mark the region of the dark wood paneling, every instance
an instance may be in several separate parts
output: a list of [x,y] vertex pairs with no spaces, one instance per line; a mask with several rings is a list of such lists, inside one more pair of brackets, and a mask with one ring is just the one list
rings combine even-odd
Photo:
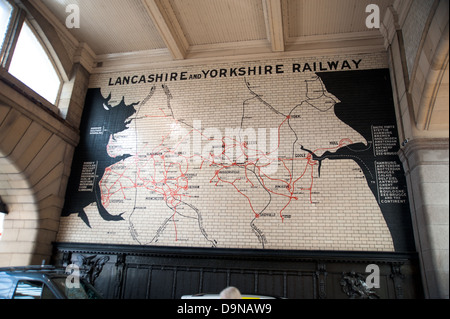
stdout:
[[371,264],[376,264],[380,269],[380,289],[373,289],[381,299],[417,299],[423,297],[417,254],[379,253],[287,251],[174,248],[170,247],[117,246],[103,245],[70,244],[55,244],[54,265],[63,266],[80,261],[82,256],[96,259],[109,257],[94,285],[109,299],[179,299],[184,295],[190,295],[200,293],[217,293],[229,286],[235,286],[245,294],[255,294],[294,299],[349,299],[342,287],[343,274],[358,274],[367,278],[366,267]]

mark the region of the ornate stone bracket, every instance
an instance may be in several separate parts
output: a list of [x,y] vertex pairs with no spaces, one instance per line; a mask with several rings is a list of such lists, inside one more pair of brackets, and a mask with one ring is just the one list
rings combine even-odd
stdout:
[[350,272],[348,273],[343,273],[342,278],[340,283],[343,291],[350,299],[380,299],[380,297],[371,289],[367,286],[365,277],[362,274],[354,272]]
[[94,285],[96,280],[99,276],[103,270],[103,268],[110,259],[111,258],[107,256],[101,257],[97,257],[97,255],[89,256],[87,257],[79,254],[77,265],[80,267],[81,277],[88,281],[90,284]]
[[320,262],[317,266],[316,276],[318,281],[318,293],[319,299],[327,299],[327,294],[326,281],[328,274],[326,268],[326,264]]
[[115,297],[116,299],[120,299],[122,292],[122,290],[124,279],[126,264],[126,254],[120,254],[117,256],[117,260],[115,265],[116,269],[116,286],[114,292]]
[[396,298],[399,299],[404,299],[403,282],[405,278],[401,271],[402,264],[393,264],[392,267],[392,272],[390,276],[394,283]]

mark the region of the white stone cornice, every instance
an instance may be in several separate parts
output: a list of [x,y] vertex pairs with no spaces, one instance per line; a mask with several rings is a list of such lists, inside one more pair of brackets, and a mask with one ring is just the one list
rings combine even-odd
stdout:
[[91,72],[98,74],[102,73],[136,71],[144,69],[161,68],[235,62],[260,60],[331,55],[372,53],[386,51],[383,45],[383,38],[377,30],[362,32],[328,36],[315,36],[304,38],[292,38],[287,41],[285,52],[274,52],[268,40],[261,40],[205,45],[192,46],[188,51],[184,60],[174,60],[168,49],[161,49],[126,53],[99,55],[95,61],[96,66]]
[[97,58],[97,57],[94,51],[85,43],[80,43],[75,53],[74,58],[74,63],[79,63],[91,74],[96,66],[95,62]]

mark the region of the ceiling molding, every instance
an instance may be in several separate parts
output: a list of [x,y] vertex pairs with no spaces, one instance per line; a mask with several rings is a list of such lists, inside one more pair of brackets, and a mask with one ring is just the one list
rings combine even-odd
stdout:
[[340,41],[352,41],[356,42],[360,41],[369,40],[367,41],[377,42],[384,39],[383,36],[379,30],[372,30],[370,31],[355,32],[321,35],[308,36],[298,37],[291,37],[286,39],[286,45],[299,45],[319,43],[330,43]]
[[272,46],[272,50],[275,52],[281,52],[285,51],[285,46],[283,14],[282,0],[262,0],[263,2],[265,13],[266,22],[267,36]]
[[189,47],[188,41],[186,39],[180,25],[170,4],[169,0],[141,0],[148,12],[171,54],[175,60],[182,60],[186,58],[187,51]]
[[331,36],[327,38],[322,37],[315,37],[315,43],[300,39],[291,39],[284,52],[273,52],[270,43],[266,40],[262,40],[194,46],[188,50],[185,60],[173,60],[169,51],[164,49],[118,54],[110,54],[98,56],[96,60],[97,66],[91,72],[96,74],[118,72],[130,72],[153,69],[173,68],[175,67],[230,63],[248,61],[310,57],[317,56],[338,55],[365,54],[379,52],[386,52],[382,36],[373,34],[369,39],[365,38],[360,34],[352,36],[348,34],[339,37]]
[[64,24],[60,22],[57,18],[47,7],[41,0],[29,0],[28,2],[57,30],[59,34],[63,35],[67,41],[69,41],[72,46],[77,47],[80,42],[70,33],[68,28]]
[[79,63],[91,74],[96,65],[95,63],[96,55],[92,49],[86,44],[88,43],[80,43],[80,44],[77,48],[74,54],[73,61],[75,63]]

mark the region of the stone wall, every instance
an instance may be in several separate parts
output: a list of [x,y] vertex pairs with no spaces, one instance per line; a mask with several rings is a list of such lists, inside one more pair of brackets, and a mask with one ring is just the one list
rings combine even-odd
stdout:
[[[74,151],[79,139],[79,133],[77,129],[64,120],[57,109],[5,73],[0,83],[0,194],[2,199],[8,206],[9,214],[5,217],[4,234],[0,243],[0,266],[17,266],[33,264],[41,264],[43,260],[49,262],[52,251],[52,246],[59,228],[59,221]],[[78,101],[83,101],[86,90],[88,75],[80,66],[71,81],[77,89],[68,98],[74,106]],[[75,111],[76,107],[70,109]]]
[[[397,154],[399,145],[386,53],[251,61],[92,75],[81,128],[81,143],[76,152],[59,234],[58,241],[103,244],[301,250],[370,251],[414,251],[407,193],[403,186],[404,175]],[[398,172],[397,185],[392,184],[389,175]]]

